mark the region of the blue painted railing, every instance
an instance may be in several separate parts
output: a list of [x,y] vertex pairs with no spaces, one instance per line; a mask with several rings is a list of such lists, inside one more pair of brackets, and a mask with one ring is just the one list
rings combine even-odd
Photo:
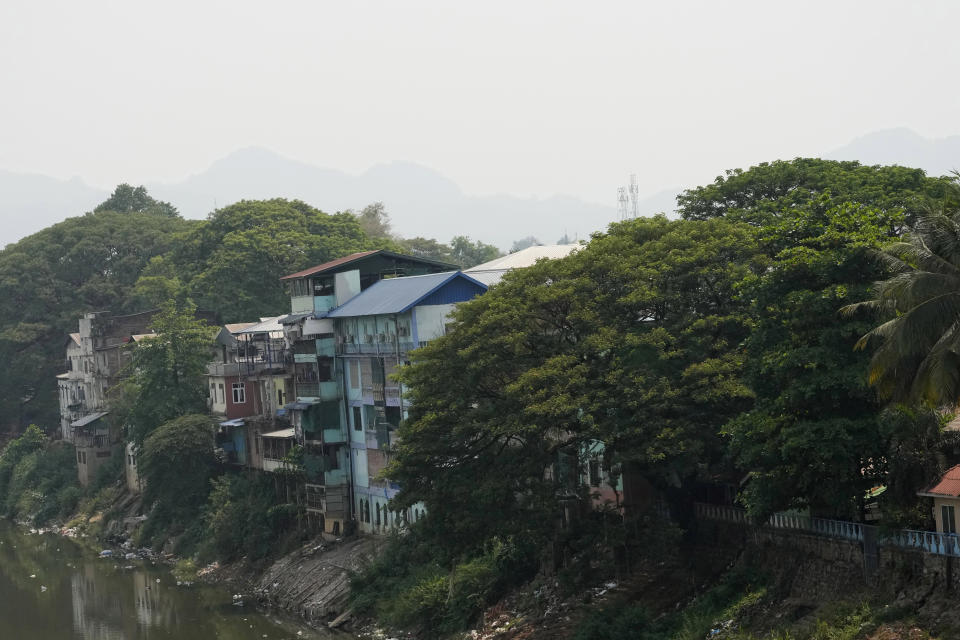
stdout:
[[[864,541],[863,524],[846,521],[824,519],[797,515],[775,514],[761,524],[747,514],[745,510],[729,506],[695,503],[695,513],[698,518],[742,524],[760,525],[769,528],[800,531],[823,536],[860,542]],[[926,531],[901,530],[892,532],[886,532],[878,536],[880,545],[923,551],[934,554],[960,557],[960,539],[957,535]]]

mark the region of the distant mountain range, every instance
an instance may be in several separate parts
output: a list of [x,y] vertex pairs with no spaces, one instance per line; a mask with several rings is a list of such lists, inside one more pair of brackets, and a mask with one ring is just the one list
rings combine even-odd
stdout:
[[548,243],[554,242],[566,232],[571,236],[588,237],[590,232],[604,228],[616,215],[615,208],[564,196],[541,199],[501,195],[476,197],[465,195],[456,183],[434,170],[413,163],[399,162],[377,165],[357,176],[336,170],[320,168],[284,157],[263,148],[249,148],[235,152],[216,162],[203,172],[174,184],[146,184],[153,196],[171,202],[187,217],[202,217],[215,208],[238,200],[277,197],[298,198],[329,212],[350,209],[358,210],[373,202],[384,201],[396,232],[405,237],[421,236],[447,241],[455,235],[464,235],[507,248],[515,240],[532,235]]
[[105,199],[109,194],[86,184],[78,178],[65,181],[40,175],[16,173],[0,170],[0,241],[0,247],[69,217],[79,215],[90,210]]
[[870,133],[855,139],[848,144],[825,155],[823,158],[837,160],[857,160],[866,165],[898,165],[925,169],[928,175],[937,176],[949,174],[956,169],[960,169],[960,135],[937,139],[926,138],[907,128],[894,128]]
[[[612,195],[610,205],[587,202],[571,195],[546,198],[525,198],[509,195],[469,196],[453,181],[431,168],[402,161],[377,165],[358,176],[289,159],[263,148],[247,148],[229,154],[202,172],[175,183],[146,183],[152,196],[171,202],[187,218],[202,218],[216,208],[244,199],[281,197],[301,199],[325,211],[358,210],[372,202],[384,201],[396,232],[405,237],[421,236],[447,241],[455,235],[465,235],[506,249],[516,240],[530,235],[551,244],[565,234],[583,239],[618,218]],[[20,174],[0,170],[0,218],[5,222],[0,234],[0,245],[7,244],[61,220],[89,211],[110,194],[88,185],[78,178],[65,181],[39,175]],[[937,140],[925,138],[908,129],[892,129],[868,134],[823,156],[832,159],[855,159],[867,164],[898,164],[918,167],[938,176],[960,167],[960,135]],[[674,211],[678,188],[662,190],[639,201],[641,215]]]
[[[200,173],[176,183],[146,183],[149,193],[157,198],[171,202],[187,218],[202,218],[215,209],[240,200],[280,197],[301,199],[327,212],[361,209],[372,202],[383,201],[392,220],[395,232],[405,237],[421,236],[446,241],[458,234],[506,248],[515,240],[533,235],[545,243],[553,243],[566,233],[571,237],[588,238],[590,233],[604,229],[616,216],[616,207],[586,202],[575,197],[523,198],[509,195],[467,196],[456,183],[436,171],[417,164],[401,162],[377,165],[357,176],[296,161],[262,148],[248,148],[232,153]],[[78,179],[62,181],[47,177],[0,171],[0,216],[7,223],[0,232],[0,245],[9,243],[63,219],[89,211],[108,196],[108,192],[88,186]]]

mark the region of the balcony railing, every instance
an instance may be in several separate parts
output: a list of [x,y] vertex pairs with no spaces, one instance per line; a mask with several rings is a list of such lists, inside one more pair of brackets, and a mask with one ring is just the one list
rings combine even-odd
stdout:
[[219,363],[209,363],[207,366],[207,374],[210,376],[226,377],[239,375],[239,366],[237,362],[225,363],[217,362]]
[[[853,522],[823,519],[797,515],[775,514],[763,522],[750,518],[744,510],[729,506],[695,503],[695,513],[699,519],[717,520],[746,525],[758,525],[763,527],[798,531],[826,537],[843,539],[858,542],[864,542],[864,527],[872,526]],[[879,546],[889,546],[904,549],[911,549],[938,555],[960,557],[960,538],[955,534],[928,531],[906,530],[897,530],[883,533],[878,537]]]
[[389,355],[407,352],[417,348],[417,344],[409,341],[387,341],[383,342],[363,343],[348,343],[346,342],[337,344],[337,353],[341,355]]

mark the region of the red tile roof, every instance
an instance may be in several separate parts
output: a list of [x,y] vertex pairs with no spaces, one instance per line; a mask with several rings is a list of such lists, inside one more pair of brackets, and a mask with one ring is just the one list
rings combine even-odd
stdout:
[[281,280],[292,279],[310,276],[350,262],[373,254],[378,252],[377,250],[354,253],[310,268],[305,270],[282,277]]
[[931,494],[956,497],[960,497],[960,465],[956,465],[945,472],[937,484],[922,493]]

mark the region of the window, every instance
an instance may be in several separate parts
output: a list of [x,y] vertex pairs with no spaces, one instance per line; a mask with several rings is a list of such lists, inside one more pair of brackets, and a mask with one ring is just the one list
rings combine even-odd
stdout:
[[352,407],[353,417],[353,427],[355,431],[363,431],[362,415],[361,407],[357,406]]
[[294,280],[291,284],[290,291],[290,295],[294,297],[304,296],[309,295],[308,280],[306,279],[302,279],[298,280]]
[[955,516],[955,507],[951,505],[941,505],[941,516],[943,533],[953,534],[957,534],[957,526]]
[[318,381],[322,382],[331,381],[333,378],[333,358],[326,358],[320,357],[317,362]]
[[328,276],[329,277],[317,278],[313,280],[313,296],[331,296],[335,294],[334,283],[334,279]]
[[225,384],[221,383],[218,385],[219,389],[219,404],[223,404],[225,401],[225,396],[224,385]]
[[391,425],[395,427],[399,426],[399,425],[402,420],[402,414],[400,408],[398,407],[387,406],[385,409],[385,417],[387,422]]
[[278,389],[277,392],[277,406],[279,407],[283,407],[285,403],[284,402],[284,393],[282,389]]
[[598,460],[594,459],[589,461],[589,480],[592,487],[599,487],[601,483],[601,475],[600,464]]
[[243,404],[246,402],[245,395],[245,383],[232,383],[232,396],[234,404]]

